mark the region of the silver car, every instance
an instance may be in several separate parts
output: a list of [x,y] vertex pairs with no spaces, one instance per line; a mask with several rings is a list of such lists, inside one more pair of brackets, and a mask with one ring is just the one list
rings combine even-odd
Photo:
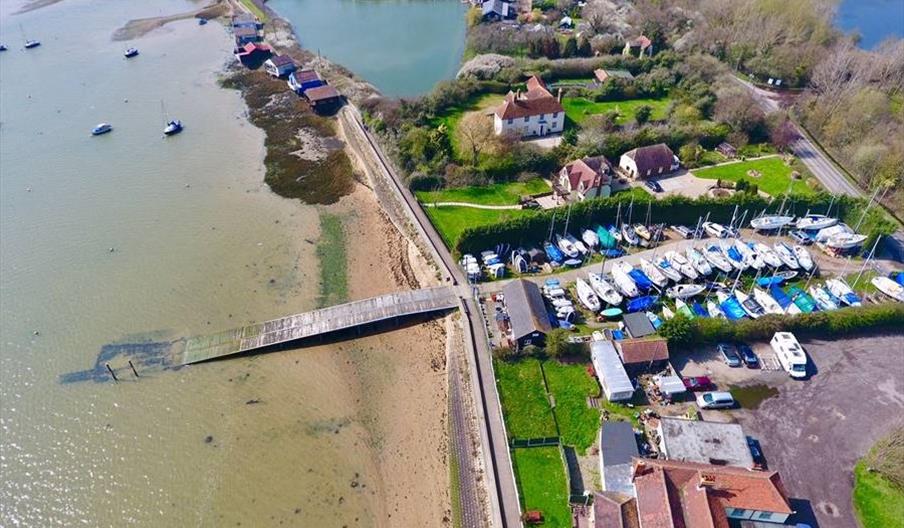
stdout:
[[735,401],[730,392],[714,391],[701,393],[696,396],[697,405],[702,409],[716,409],[729,408],[735,406]]

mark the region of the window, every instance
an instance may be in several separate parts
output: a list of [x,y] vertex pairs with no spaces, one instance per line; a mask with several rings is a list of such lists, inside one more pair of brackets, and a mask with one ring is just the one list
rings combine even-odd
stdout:
[[552,115],[553,120],[554,119],[558,117],[558,112],[554,112]]
[[748,512],[744,509],[734,508],[730,508],[727,513],[729,517],[739,518],[741,517],[745,517],[747,513]]
[[771,512],[759,512],[756,516],[755,518],[761,520],[768,520],[772,519],[773,515]]
[[513,118],[509,118],[508,120],[508,124],[510,125],[513,124]]
[[524,118],[524,122],[527,123],[530,121],[530,116],[525,116]]

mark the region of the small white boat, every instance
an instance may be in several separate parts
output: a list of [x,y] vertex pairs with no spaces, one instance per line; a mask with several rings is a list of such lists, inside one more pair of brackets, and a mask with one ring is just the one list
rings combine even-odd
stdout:
[[814,285],[809,287],[808,291],[820,309],[824,311],[831,311],[839,308],[839,307],[828,293],[822,288]]
[[140,53],[139,52],[137,48],[132,47],[127,49],[124,53],[125,58],[131,58],[136,56]]
[[737,238],[734,242],[735,249],[742,257],[743,261],[748,267],[758,271],[763,269],[765,266],[765,261],[759,254],[749,247],[747,243]]
[[724,256],[733,268],[740,271],[744,271],[748,269],[749,265],[744,259],[742,254],[737,250],[731,241],[721,240],[718,246]]
[[465,254],[460,261],[460,265],[466,271],[469,281],[476,282],[481,279],[481,269],[477,260],[473,255]]
[[831,238],[837,235],[848,234],[852,234],[855,232],[850,227],[842,223],[837,223],[835,225],[819,230],[814,237],[815,241],[821,243],[826,243]]
[[853,307],[860,306],[862,304],[859,298],[845,282],[839,279],[831,279],[826,281],[825,285],[832,294],[846,304]]
[[576,279],[576,289],[577,297],[583,305],[591,311],[595,313],[599,311],[601,307],[600,299],[596,294],[591,286],[587,282],[580,278]]
[[578,240],[573,236],[569,234],[565,234],[564,237],[567,241],[571,243],[574,248],[582,255],[586,255],[589,251],[587,247],[582,242]]
[[796,220],[795,227],[802,230],[821,230],[833,226],[838,223],[838,219],[829,217],[825,215],[808,214]]
[[664,320],[668,320],[673,319],[675,315],[673,311],[668,307],[663,305],[662,314]]
[[842,233],[830,237],[825,243],[826,246],[838,250],[848,250],[861,246],[868,236],[854,233]]
[[600,298],[605,302],[611,305],[616,306],[620,304],[623,300],[622,296],[602,275],[590,272],[588,275],[589,282],[591,286]]
[[678,284],[666,289],[666,295],[675,299],[685,299],[701,294],[706,288],[706,286],[698,284]]
[[758,231],[762,230],[766,231],[780,229],[791,223],[794,219],[794,217],[781,215],[765,215],[751,220],[750,224],[751,228]]
[[665,257],[674,269],[676,269],[682,275],[690,280],[697,280],[699,276],[699,272],[695,268],[690,262],[685,255],[675,251],[669,251],[665,253]]
[[[679,270],[672,266],[671,262],[664,256],[658,258],[655,263],[661,272],[669,279],[675,282],[678,282],[682,280],[682,275]],[[690,271],[694,271],[692,267]],[[695,276],[696,272],[694,272]]]
[[[633,268],[628,263],[619,262],[613,267],[612,274],[614,285],[625,297],[636,297],[640,295],[640,292],[635,282],[628,274]],[[627,265],[627,271],[623,265],[622,264]]]
[[726,238],[731,235],[731,231],[723,225],[713,222],[705,222],[701,225],[707,233],[711,236],[717,238]]
[[812,271],[815,265],[813,260],[810,254],[806,248],[800,245],[794,245],[793,250],[794,254],[801,268],[808,272]]
[[734,295],[747,315],[753,319],[756,319],[766,314],[764,308],[754,299],[750,297],[741,290],[737,290]]
[[[760,305],[766,313],[781,315],[785,313],[785,311],[777,301],[773,297],[763,290],[755,287],[753,290],[753,297]],[[793,302],[790,306],[794,306]]]
[[96,136],[108,133],[112,131],[113,129],[112,125],[108,123],[101,123],[92,129],[91,134]]
[[904,302],[904,286],[902,286],[895,281],[885,276],[877,276],[871,279],[871,283],[875,286],[877,290],[897,301]]
[[40,41],[36,40],[25,40],[24,47],[26,49],[31,49],[37,47],[41,45]]
[[661,270],[646,259],[641,258],[639,262],[640,263],[641,271],[655,284],[660,287],[665,287],[669,281],[665,274]]
[[645,314],[655,330],[657,330],[661,327],[662,323],[662,319],[652,311],[646,311]]
[[712,245],[704,250],[704,255],[707,261],[715,268],[725,273],[729,273],[732,271],[733,267],[729,260],[724,255],[719,247]]
[[600,243],[600,239],[596,232],[590,229],[586,229],[582,231],[581,237],[583,241],[588,248],[593,249],[598,247]]
[[799,269],[800,266],[795,256],[794,251],[783,242],[776,242],[773,246],[775,252],[784,265],[793,270]]
[[649,241],[651,239],[652,235],[649,229],[645,225],[641,224],[634,224],[634,230],[638,237],[642,238],[641,239]]
[[511,264],[514,272],[520,274],[527,273],[529,269],[529,265],[528,261],[525,257],[525,253],[519,250],[517,250],[512,252],[511,259]]
[[563,253],[570,258],[576,258],[580,256],[579,252],[571,242],[565,237],[560,236],[556,234],[556,244]]
[[770,267],[777,268],[782,266],[782,261],[774,251],[765,244],[761,242],[758,242],[753,245],[753,248],[756,252],[765,262]]
[[169,136],[174,135],[179,133],[183,130],[183,126],[180,120],[172,120],[168,121],[164,129],[164,135]]
[[621,228],[622,241],[629,245],[634,246],[638,245],[640,242],[639,238],[633,226],[627,225],[629,224],[624,224]]
[[693,247],[688,247],[685,252],[686,255],[689,262],[695,270],[699,272],[699,274],[705,277],[712,274],[713,270],[703,254],[697,249]]
[[706,308],[710,318],[717,319],[726,319],[725,315],[717,303],[709,299],[706,303]]

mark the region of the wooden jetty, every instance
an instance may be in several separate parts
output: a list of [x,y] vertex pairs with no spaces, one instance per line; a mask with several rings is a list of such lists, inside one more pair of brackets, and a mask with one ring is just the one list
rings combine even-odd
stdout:
[[285,317],[204,336],[199,336],[188,339],[180,359],[176,358],[175,365],[186,365],[210,360],[275,345],[334,332],[394,318],[457,308],[460,300],[451,287],[431,288],[399,292],[343,304]]

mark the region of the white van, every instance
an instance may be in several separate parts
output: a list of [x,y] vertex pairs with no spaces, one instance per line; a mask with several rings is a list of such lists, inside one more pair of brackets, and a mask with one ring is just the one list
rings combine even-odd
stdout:
[[696,396],[697,405],[702,409],[710,409],[729,408],[734,406],[735,402],[730,392],[713,391],[701,393]]
[[807,359],[806,354],[794,335],[789,332],[776,332],[770,343],[773,350],[782,366],[789,374],[792,378],[802,378],[806,376],[807,370]]

